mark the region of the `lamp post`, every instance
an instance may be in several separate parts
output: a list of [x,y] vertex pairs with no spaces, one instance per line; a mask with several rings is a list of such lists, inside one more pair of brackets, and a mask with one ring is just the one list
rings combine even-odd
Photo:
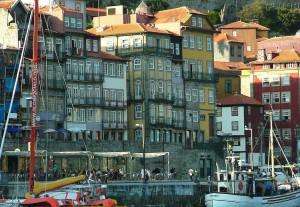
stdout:
[[251,162],[250,165],[251,163],[251,168],[253,171],[253,133],[252,128],[247,128],[249,127],[245,126],[245,131],[250,131],[250,157],[251,155],[250,162]]
[[146,170],[145,155],[145,140],[144,125],[142,124],[136,124],[136,128],[137,127],[141,128],[142,132],[142,140],[143,156],[143,180],[145,184],[146,182],[146,178],[145,174],[146,176],[145,168]]

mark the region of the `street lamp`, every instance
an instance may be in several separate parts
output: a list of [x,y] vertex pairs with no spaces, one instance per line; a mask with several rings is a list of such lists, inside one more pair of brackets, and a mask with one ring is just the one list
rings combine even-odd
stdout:
[[251,151],[250,156],[251,156],[250,160],[251,164],[250,162],[252,171],[253,169],[253,133],[252,128],[248,128],[245,124],[245,131],[250,131],[250,153]]
[[142,132],[142,139],[143,155],[143,180],[145,184],[146,181],[146,175],[145,168],[146,170],[145,155],[145,140],[144,125],[142,124],[136,124],[135,126],[139,128],[141,128]]

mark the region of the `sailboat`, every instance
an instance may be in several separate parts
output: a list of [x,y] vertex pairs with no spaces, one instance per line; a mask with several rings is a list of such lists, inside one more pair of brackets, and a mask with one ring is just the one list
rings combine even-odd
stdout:
[[300,184],[291,169],[292,179],[286,180],[286,183],[279,185],[276,179],[276,175],[274,167],[274,141],[273,137],[274,133],[273,128],[272,112],[268,113],[270,123],[269,142],[269,151],[271,164],[270,168],[271,170],[269,175],[263,176],[258,172],[252,171],[251,169],[247,170],[242,170],[238,163],[240,158],[237,156],[227,156],[225,160],[226,170],[221,170],[216,173],[217,181],[217,192],[210,193],[205,196],[205,203],[207,207],[260,207],[268,206],[277,207],[287,206],[292,207],[300,207]]
[[[90,183],[87,185],[79,185],[75,188],[70,185],[86,180],[86,175],[80,175],[50,182],[39,182],[35,181],[35,174],[36,154],[37,122],[36,124],[37,116],[37,106],[39,83],[38,85],[39,67],[39,45],[38,41],[39,37],[39,23],[40,19],[39,12],[39,0],[34,0],[34,8],[31,12],[22,50],[20,61],[18,69],[8,112],[10,115],[18,82],[21,66],[23,62],[25,49],[26,48],[30,33],[32,16],[34,21],[33,30],[33,45],[32,49],[33,53],[32,61],[31,80],[31,114],[30,143],[30,147],[29,154],[30,152],[29,171],[29,192],[25,194],[25,199],[5,200],[1,200],[0,206],[45,206],[49,207],[70,206],[98,206],[115,207],[117,203],[114,199],[105,198],[105,195],[95,189],[95,186],[99,189],[99,185],[92,185]],[[8,114],[6,121],[0,147],[0,160],[3,153],[3,149],[10,116]],[[84,190],[88,190],[90,194],[85,194]]]

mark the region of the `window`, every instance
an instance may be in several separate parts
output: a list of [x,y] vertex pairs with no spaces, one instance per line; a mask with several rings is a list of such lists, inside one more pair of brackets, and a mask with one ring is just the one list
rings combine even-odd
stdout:
[[175,51],[174,44],[175,43],[170,43],[170,48],[172,52],[172,54],[175,54],[174,49]]
[[69,17],[65,16],[64,19],[64,25],[65,27],[69,27]]
[[193,119],[193,122],[196,123],[198,122],[198,117],[199,119],[198,112],[197,111],[193,111],[192,115]]
[[290,85],[290,79],[289,75],[285,75],[281,77],[281,84],[282,86],[286,86]]
[[155,98],[155,94],[156,90],[155,82],[156,81],[152,80],[150,82],[150,96],[153,98]]
[[186,113],[186,120],[187,122],[191,122],[192,120],[192,114],[190,110],[187,110]]
[[199,101],[202,103],[206,102],[205,101],[204,93],[204,89],[200,89],[199,92]]
[[250,45],[247,45],[247,51],[250,52],[252,51],[252,49]]
[[187,101],[191,101],[191,90],[190,89],[186,89],[186,99]]
[[275,121],[279,121],[280,119],[280,110],[273,110],[273,120]]
[[284,103],[290,103],[290,92],[286,91],[287,92],[282,92],[281,95],[281,102]]
[[281,111],[282,119],[283,120],[290,120],[291,116],[291,112],[290,109],[284,109]]
[[86,49],[87,51],[91,51],[91,40],[90,39],[86,39]]
[[141,119],[142,117],[142,106],[143,105],[139,104],[135,106],[135,119]]
[[225,93],[230,94],[232,93],[232,81],[230,80],[225,80]]
[[234,116],[238,116],[238,107],[236,106],[232,106],[231,109],[231,115]]
[[153,37],[150,37],[150,35],[147,39],[147,43],[148,47],[153,47],[154,46],[153,43]]
[[137,58],[135,59],[134,60],[134,70],[140,70],[141,68],[141,59]]
[[154,58],[149,58],[148,61],[148,68],[151,69],[155,69]]
[[175,46],[175,53],[176,55],[180,55],[180,47],[178,43],[176,43]]
[[161,58],[158,58],[157,61],[157,66],[158,70],[163,70],[163,62]]
[[263,103],[265,104],[269,104],[270,102],[270,93],[263,93],[262,95]]
[[209,95],[208,100],[209,103],[214,103],[214,90],[209,90],[209,94],[207,95]]
[[235,56],[235,52],[234,49],[235,49],[233,45],[230,45],[230,56],[233,57]]
[[216,130],[218,131],[222,131],[222,122],[216,122]]
[[278,92],[273,92],[272,95],[272,103],[280,103],[280,93]]
[[288,140],[292,139],[291,138],[291,129],[289,128],[283,128],[282,131],[282,138]]
[[142,95],[142,90],[141,89],[142,85],[141,87],[141,81],[139,80],[137,80],[135,84],[135,97],[140,99]]
[[171,60],[166,60],[165,70],[167,71],[171,71],[171,68],[172,64]]
[[237,31],[233,31],[232,34],[232,35],[236,37],[237,35]]
[[135,132],[135,140],[137,141],[141,141],[142,139],[142,130],[140,129],[136,129]]
[[272,80],[272,86],[280,86],[280,77],[276,76],[278,77],[273,77]]
[[82,19],[77,19],[76,24],[77,29],[82,29]]
[[158,93],[162,94],[164,92],[164,88],[163,85],[164,87],[164,82],[162,81],[158,81]]
[[107,46],[106,51],[114,51],[114,44],[113,40],[108,40],[107,42]]
[[122,64],[118,64],[117,72],[117,76],[121,78],[123,78],[123,65]]
[[266,87],[270,86],[270,82],[268,77],[264,77],[262,83],[262,87]]
[[108,64],[107,63],[103,63],[103,65],[104,75],[108,76],[109,75],[108,70]]
[[198,102],[198,90],[196,89],[192,89],[192,101],[194,102]]
[[138,48],[142,47],[142,40],[139,38],[134,38],[133,41],[133,47]]
[[93,40],[93,52],[98,52],[98,41],[97,40]]
[[164,39],[164,43],[163,48],[168,49],[170,48],[170,43],[169,39]]
[[124,49],[129,48],[129,39],[127,38],[123,39],[122,39],[121,43],[121,47]]
[[195,48],[195,37],[192,35],[191,34],[189,39],[190,43],[190,48]]
[[183,36],[183,46],[184,48],[188,48],[188,37],[185,33]]
[[80,109],[79,112],[79,120],[77,121],[81,122],[85,122],[85,109]]
[[211,37],[207,37],[207,51],[211,51],[212,49],[212,41]]
[[217,107],[216,111],[216,115],[217,117],[221,117],[222,115],[222,107]]
[[76,19],[72,17],[70,19],[70,27],[72,28],[76,28]]
[[207,64],[208,74],[212,74],[213,72],[213,65],[212,61],[208,61]]
[[232,121],[231,124],[232,127],[232,131],[238,131],[238,121]]
[[107,66],[110,66],[108,68],[109,76],[115,76],[116,72],[115,74],[115,64],[113,63],[111,63]]
[[191,26],[196,27],[197,25],[197,21],[196,17],[192,17],[191,22]]
[[164,115],[164,105],[159,105],[158,108],[158,116],[160,117],[164,117],[165,113]]
[[203,46],[202,45],[202,36],[197,36],[197,41],[196,39],[197,43],[196,42],[197,45],[197,49],[202,50]]
[[197,20],[197,26],[201,28],[203,27],[203,21],[202,17],[198,17]]

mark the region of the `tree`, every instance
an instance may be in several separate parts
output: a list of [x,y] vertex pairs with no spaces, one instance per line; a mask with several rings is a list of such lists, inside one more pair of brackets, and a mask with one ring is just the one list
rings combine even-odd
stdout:
[[277,12],[278,20],[281,22],[282,26],[281,28],[283,33],[288,34],[295,34],[300,28],[300,11],[295,9],[280,8]]
[[221,23],[219,11],[217,10],[212,10],[214,11],[210,11],[208,14],[208,17],[210,21],[213,25],[219,24]]
[[170,5],[169,4],[166,0],[148,0],[144,2],[150,7],[152,13],[154,13],[158,11],[168,9]]

